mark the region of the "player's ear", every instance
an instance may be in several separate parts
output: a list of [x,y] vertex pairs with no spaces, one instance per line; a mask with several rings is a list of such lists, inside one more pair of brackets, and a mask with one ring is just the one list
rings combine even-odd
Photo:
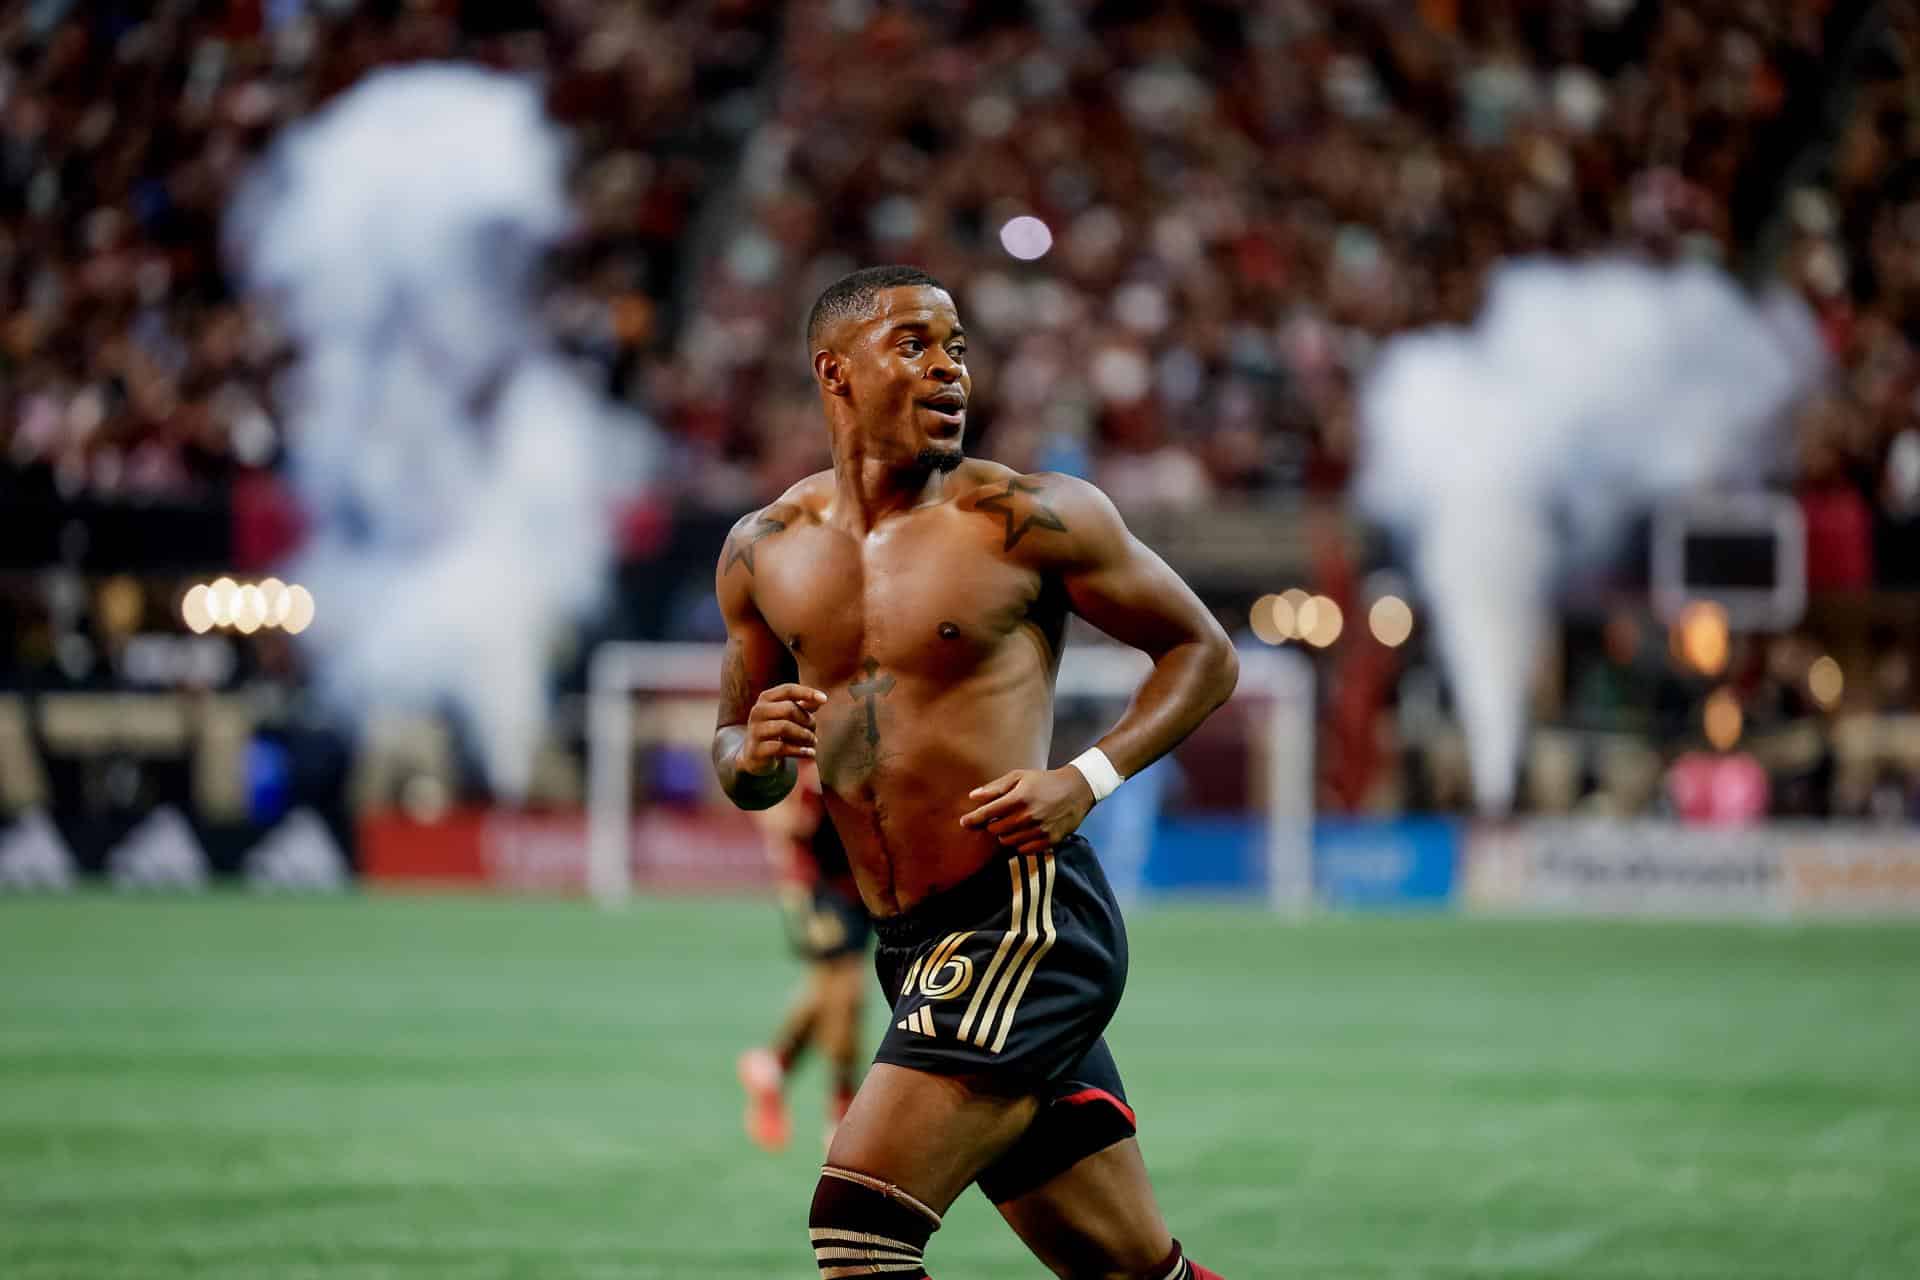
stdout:
[[847,377],[847,359],[839,353],[824,348],[815,352],[813,358],[813,369],[820,386],[829,394],[844,397],[850,394],[851,389]]

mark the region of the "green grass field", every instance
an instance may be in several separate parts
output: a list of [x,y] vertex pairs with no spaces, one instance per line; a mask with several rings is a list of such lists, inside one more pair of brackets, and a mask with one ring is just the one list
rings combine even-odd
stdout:
[[[649,902],[618,918],[570,904],[445,899],[118,901],[0,901],[0,1277],[42,1278],[793,1278],[815,1275],[803,1235],[821,1085],[811,1069],[796,1084],[803,1141],[780,1159],[758,1155],[741,1137],[732,1059],[771,1019],[792,976],[769,906],[752,902]],[[1268,1277],[1920,1277],[1920,929],[1334,919],[1293,927],[1251,911],[1177,909],[1135,920],[1133,983],[1111,1037],[1143,1121],[1142,1140],[1170,1219],[1196,1255],[1234,1280]],[[980,1197],[968,1195],[932,1242],[928,1262],[941,1280],[1041,1276]]]

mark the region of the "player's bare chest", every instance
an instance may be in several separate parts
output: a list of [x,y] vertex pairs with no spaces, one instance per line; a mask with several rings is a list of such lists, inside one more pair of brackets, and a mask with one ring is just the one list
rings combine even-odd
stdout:
[[769,542],[756,556],[754,599],[766,621],[803,666],[827,683],[850,677],[870,660],[896,671],[947,675],[979,661],[1027,618],[1043,587],[1038,574],[1005,554],[993,529],[977,518],[948,510],[892,523],[861,538],[824,526],[799,527]]

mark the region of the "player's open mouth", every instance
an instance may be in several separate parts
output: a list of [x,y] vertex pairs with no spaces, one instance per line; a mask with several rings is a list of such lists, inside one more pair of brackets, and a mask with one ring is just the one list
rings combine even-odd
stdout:
[[957,397],[940,397],[933,399],[920,401],[920,406],[948,427],[958,430],[964,427],[965,411],[965,399]]

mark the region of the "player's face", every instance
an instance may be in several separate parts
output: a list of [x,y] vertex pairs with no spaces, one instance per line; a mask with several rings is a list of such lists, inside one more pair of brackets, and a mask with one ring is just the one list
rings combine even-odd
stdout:
[[959,464],[972,381],[966,365],[967,341],[952,299],[944,290],[927,286],[903,286],[882,291],[876,298],[873,317],[862,325],[850,352],[849,373],[853,402],[870,449],[882,456],[921,460],[942,471]]

